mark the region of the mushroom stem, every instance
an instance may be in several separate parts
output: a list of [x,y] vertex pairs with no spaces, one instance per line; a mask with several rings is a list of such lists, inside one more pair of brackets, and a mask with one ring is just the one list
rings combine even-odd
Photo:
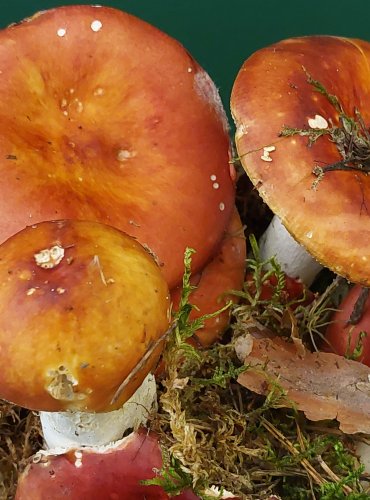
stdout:
[[62,448],[67,449],[82,446],[96,446],[105,445],[121,439],[127,430],[135,429],[146,422],[151,412],[157,403],[156,396],[156,385],[154,376],[150,373],[144,380],[142,384],[133,395],[120,409],[104,413],[97,413],[76,411],[50,412],[40,411],[40,417],[44,439],[48,448]]
[[302,246],[297,243],[283,225],[279,218],[275,215],[267,229],[260,239],[259,244],[261,259],[267,260],[275,256],[283,271],[290,277],[300,279],[305,285],[310,286],[323,266],[316,261]]

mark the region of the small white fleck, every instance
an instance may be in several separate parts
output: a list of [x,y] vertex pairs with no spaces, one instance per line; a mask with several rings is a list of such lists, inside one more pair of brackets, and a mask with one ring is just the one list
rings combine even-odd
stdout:
[[313,235],[313,231],[310,231],[306,233],[306,237],[310,239],[311,239]]
[[57,294],[61,295],[65,293],[66,290],[64,288],[58,287],[56,290]]
[[82,177],[78,177],[79,182],[82,182],[83,180],[83,178]]
[[64,110],[66,111],[63,111],[63,115],[68,116],[68,111]]
[[83,104],[79,99],[75,99],[75,102],[76,110],[79,114],[80,113],[82,112],[84,108]]
[[193,71],[191,67],[188,67],[188,72],[191,73]]
[[104,89],[100,87],[96,88],[94,92],[94,96],[100,96],[104,94]]
[[140,227],[140,225],[133,220],[129,220],[129,224],[134,226],[136,227]]
[[57,31],[57,35],[60,37],[64,37],[66,34],[66,29],[64,28],[59,28]]
[[217,190],[218,188],[219,190],[219,183],[215,182],[214,184],[213,182],[213,189]]
[[268,152],[268,153],[272,152],[276,150],[276,147],[274,146],[268,146],[263,148],[264,150],[264,152]]
[[217,177],[216,175],[212,174],[210,177],[211,181],[216,181]]
[[222,201],[219,205],[219,207],[220,211],[224,211],[225,207],[225,205]]
[[92,31],[97,32],[103,27],[102,22],[98,20],[94,20],[91,24],[91,27]]
[[26,295],[29,296],[33,295],[36,291],[36,288],[31,288],[27,290]]
[[76,91],[75,90],[74,88],[70,88],[69,91],[70,94],[72,94]]
[[264,155],[260,157],[261,159],[262,160],[266,162],[272,162],[272,158],[267,154],[268,155]]
[[310,128],[315,129],[327,129],[328,127],[328,123],[326,119],[320,115],[317,115],[316,113],[315,118],[309,118],[308,120],[308,124]]
[[118,151],[116,157],[118,161],[123,162],[127,160],[136,156],[136,152],[134,151],[124,150],[122,149]]
[[78,468],[82,467],[82,460],[80,459],[76,459],[75,463],[74,464],[76,468]]
[[366,256],[362,256],[362,259],[363,261],[367,261],[367,257]]
[[83,455],[81,451],[80,450],[76,450],[74,453],[74,454],[77,459],[81,459]]
[[62,108],[66,108],[68,103],[66,99],[64,98],[63,98],[60,103],[60,107]]

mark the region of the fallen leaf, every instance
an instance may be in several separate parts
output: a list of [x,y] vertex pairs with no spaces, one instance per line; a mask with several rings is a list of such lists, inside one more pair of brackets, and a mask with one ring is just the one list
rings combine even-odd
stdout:
[[343,432],[350,434],[359,432],[370,433],[370,368],[358,362],[346,359],[335,354],[303,350],[279,337],[271,338],[256,338],[251,335],[247,335],[238,339],[237,352],[242,358],[246,354],[243,362],[250,367],[238,377],[238,383],[261,395],[266,395],[269,391],[269,387],[272,381],[276,382],[286,393],[286,397],[282,404],[287,407],[294,406],[305,413],[308,419],[314,421],[330,419],[337,419]]

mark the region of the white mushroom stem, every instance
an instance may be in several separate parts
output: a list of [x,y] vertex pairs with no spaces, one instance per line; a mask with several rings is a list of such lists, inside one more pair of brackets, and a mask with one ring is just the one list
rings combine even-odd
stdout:
[[300,245],[296,242],[285,228],[278,217],[275,215],[267,229],[260,239],[259,243],[260,255],[263,260],[267,260],[275,256],[283,271],[290,277],[300,279],[305,285],[310,286],[319,272],[323,267]]
[[48,448],[61,448],[66,449],[84,446],[102,446],[121,439],[127,430],[138,428],[140,424],[145,424],[151,412],[157,405],[155,377],[149,374],[131,398],[125,403],[121,409],[105,413],[73,412],[40,412],[40,418],[45,442]]

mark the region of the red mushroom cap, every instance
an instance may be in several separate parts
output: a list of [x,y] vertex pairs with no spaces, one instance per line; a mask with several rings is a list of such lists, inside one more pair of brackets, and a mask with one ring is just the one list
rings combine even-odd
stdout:
[[0,301],[2,308],[0,321],[0,397],[24,407],[47,411],[79,410],[84,411],[109,411],[118,408],[132,395],[155,365],[159,357],[163,343],[153,350],[140,370],[116,399],[117,391],[121,384],[167,330],[169,325],[169,292],[162,273],[148,252],[131,237],[113,228],[99,223],[75,221],[44,222],[27,228],[0,245]]
[[[363,289],[360,285],[354,285],[338,307],[338,311],[334,313],[330,319],[331,322],[326,329],[325,336],[326,342],[323,342],[322,349],[328,352],[334,352],[339,355],[346,356],[352,356],[358,346],[363,346],[360,355],[356,359],[366,365],[370,366],[370,296],[366,300],[359,321],[353,324],[349,321],[354,309],[356,303]],[[366,336],[360,340],[360,332],[365,332]]]
[[69,6],[43,12],[21,23],[0,31],[0,176],[2,180],[0,191],[0,243],[29,224],[56,219],[74,219],[99,221],[125,231],[150,248],[158,258],[170,289],[180,281],[183,270],[183,253],[187,246],[197,249],[193,266],[198,271],[217,248],[233,209],[234,185],[229,169],[229,141],[225,116],[216,88],[210,78],[179,43],[152,26],[128,14],[111,8],[86,6]]
[[[95,500],[137,500],[141,499],[152,500],[164,500],[170,498],[161,487],[142,484],[142,480],[154,478],[162,465],[162,456],[158,441],[154,434],[143,431],[136,433],[132,433],[117,444],[100,451],[96,449],[69,450],[65,455],[47,455],[39,462],[30,464],[20,478],[15,498],[17,500],[29,500],[32,491],[32,500],[80,500],[84,499]],[[195,500],[199,498],[190,491],[186,491],[175,497],[179,500]]]

